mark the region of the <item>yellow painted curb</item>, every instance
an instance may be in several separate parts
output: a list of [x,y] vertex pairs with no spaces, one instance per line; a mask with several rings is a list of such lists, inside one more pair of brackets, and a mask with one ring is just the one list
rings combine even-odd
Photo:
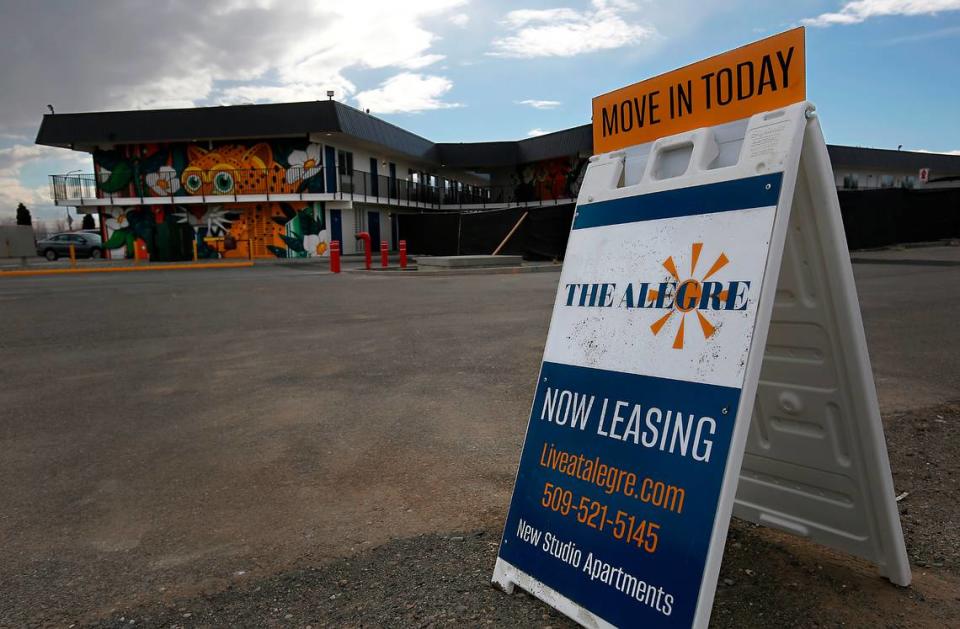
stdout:
[[144,271],[183,270],[219,268],[245,268],[254,266],[254,262],[236,262],[234,263],[213,263],[179,264],[159,266],[152,266],[148,265],[96,268],[81,268],[34,270],[0,271],[0,277],[55,275],[66,274],[89,273],[131,272]]

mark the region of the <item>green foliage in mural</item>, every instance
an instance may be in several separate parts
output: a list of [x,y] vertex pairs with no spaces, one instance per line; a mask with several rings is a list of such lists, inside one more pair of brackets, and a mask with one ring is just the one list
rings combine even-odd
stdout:
[[135,194],[142,197],[145,193],[141,174],[155,172],[167,162],[169,151],[164,149],[156,151],[149,155],[129,157],[116,150],[94,152],[94,161],[102,169],[109,171],[109,176],[100,182],[100,186],[103,191],[111,194],[121,192],[132,184],[135,189]]
[[317,213],[312,206],[296,211],[288,204],[279,204],[284,217],[274,216],[273,221],[287,228],[288,233],[280,237],[288,247],[267,246],[268,250],[276,256],[282,258],[311,256],[314,252],[308,251],[305,245],[305,239],[309,239],[313,247],[317,246],[313,243],[324,229],[324,217],[322,209]]

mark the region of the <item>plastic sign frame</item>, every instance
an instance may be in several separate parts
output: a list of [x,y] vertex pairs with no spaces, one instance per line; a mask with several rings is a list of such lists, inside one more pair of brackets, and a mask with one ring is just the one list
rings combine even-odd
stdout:
[[910,576],[876,396],[829,157],[812,104],[805,102],[804,31],[796,29],[594,99],[595,151],[580,191],[513,494],[492,581],[508,592],[518,585],[585,626],[707,626],[731,513],[869,559],[895,584],[909,585]]
[[[586,626],[707,626],[728,526],[735,503],[738,515],[831,545],[871,560],[895,583],[907,585],[910,578],[868,358],[826,149],[811,104],[801,103],[715,128],[698,130],[593,158],[581,190],[508,519],[493,581],[509,592],[516,584]],[[715,457],[723,469],[704,467],[703,483],[675,465],[644,429],[625,445],[608,439],[629,433],[632,402],[709,417]],[[635,483],[624,492],[622,471],[685,493],[684,514],[668,513]],[[768,348],[768,331],[791,335],[790,317],[821,330],[810,340],[799,334]],[[631,537],[639,521],[658,523],[655,543],[646,529],[632,547],[610,543],[625,529]],[[813,354],[826,358],[817,370],[835,374],[835,383],[814,382],[800,363]],[[761,368],[772,373],[760,387],[782,407],[771,410],[756,400]],[[778,362],[784,343],[796,354],[793,373]],[[699,440],[690,429],[672,432],[669,449],[687,439]],[[593,504],[604,506],[601,526],[588,527]],[[823,427],[808,418],[829,407]],[[778,285],[778,280],[801,302],[808,302],[805,312]],[[664,555],[659,564],[650,549],[659,543]],[[673,309],[657,309],[670,300],[662,296],[672,290]],[[802,281],[781,276],[786,272],[807,276]],[[693,276],[700,282],[679,290]],[[659,411],[652,423],[663,426]]]

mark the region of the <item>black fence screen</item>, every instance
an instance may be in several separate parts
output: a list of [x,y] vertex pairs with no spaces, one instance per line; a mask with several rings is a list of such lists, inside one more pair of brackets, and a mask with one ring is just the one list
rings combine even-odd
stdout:
[[520,255],[529,260],[546,260],[562,258],[573,216],[574,204],[547,207],[517,208],[474,213],[452,214],[400,214],[399,237],[407,241],[408,251],[415,255],[468,255],[491,254],[503,240],[526,211],[527,216],[501,251],[502,254]]
[[960,189],[921,190],[892,188],[882,189],[838,192],[848,247],[852,250],[885,246],[890,244],[930,241],[960,237]]
[[[406,239],[411,254],[429,255],[491,254],[526,210],[530,213],[501,252],[505,254],[523,255],[525,259],[536,260],[562,258],[573,215],[574,204],[558,206],[508,209],[478,213],[400,214],[400,238]],[[839,191],[841,210],[848,246],[852,250],[877,247],[894,244],[960,238],[960,189],[925,190],[897,189],[878,189],[874,190]]]

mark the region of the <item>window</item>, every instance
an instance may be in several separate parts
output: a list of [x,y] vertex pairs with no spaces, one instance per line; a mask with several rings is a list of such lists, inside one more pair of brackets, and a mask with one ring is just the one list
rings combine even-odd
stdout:
[[340,175],[353,175],[353,156],[352,152],[344,151],[340,150],[337,154],[338,167]]
[[916,178],[911,175],[905,177],[903,181],[903,188],[913,189],[916,185]]
[[858,189],[858,178],[857,174],[853,173],[844,176],[843,183],[843,189]]
[[882,175],[880,179],[880,188],[892,188],[894,185],[894,179],[893,175],[886,174],[888,175]]

